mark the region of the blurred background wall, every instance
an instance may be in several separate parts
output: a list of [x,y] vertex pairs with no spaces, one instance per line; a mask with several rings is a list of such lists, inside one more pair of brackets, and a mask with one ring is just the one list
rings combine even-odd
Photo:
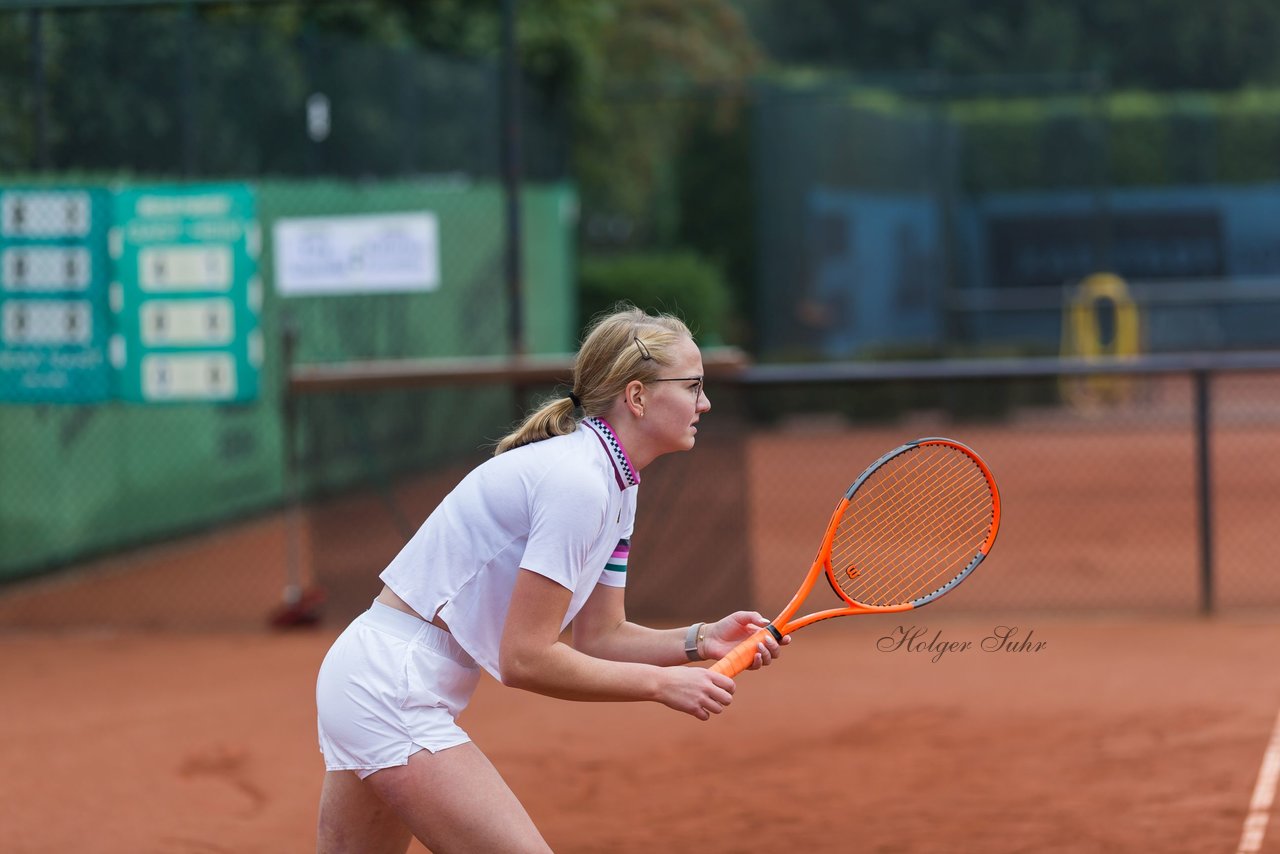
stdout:
[[[218,536],[278,522],[280,533],[225,562],[251,563],[252,583],[228,575],[221,596],[261,611],[263,596],[300,570],[361,602],[371,579],[449,485],[530,401],[556,387],[547,380],[293,394],[287,376],[296,365],[570,353],[588,319],[620,298],[686,316],[706,348],[737,347],[759,364],[864,364],[1273,351],[1280,339],[1280,10],[1259,0],[1172,2],[1157,13],[1140,4],[729,0],[464,3],[32,0],[0,8],[0,204],[6,205],[0,382],[0,575],[17,603],[4,612],[15,623],[40,610],[25,597],[34,582],[115,573],[153,550]],[[1196,410],[1190,371],[1160,380],[1058,378],[1048,371],[1034,378],[843,381],[712,382],[721,421],[691,479],[656,470],[648,486],[651,534],[687,557],[634,596],[642,611],[671,616],[716,603],[754,581],[760,550],[741,532],[766,493],[780,503],[812,486],[760,473],[761,445],[775,430],[834,423],[838,431],[948,429],[992,421],[1106,433],[1111,418],[1182,431],[1190,472]],[[242,331],[255,332],[236,363],[252,383],[233,396],[142,399],[111,349],[115,338],[136,344],[148,286],[130,287],[126,198],[226,193],[245,203],[231,291]],[[356,274],[354,291],[296,293],[278,281],[278,228],[322,219],[335,228],[427,213],[438,242],[438,275],[429,286],[387,291]],[[1268,442],[1272,375],[1265,373],[1218,407]],[[15,226],[14,213],[84,197],[94,222],[82,228]],[[711,562],[723,563],[678,608],[659,592]],[[1191,481],[1177,519],[1198,519]],[[68,374],[55,366],[74,359],[102,370]],[[725,486],[709,496],[689,485],[697,478]],[[1071,600],[1046,581],[1045,605]],[[702,525],[688,524],[689,512],[716,508]],[[91,259],[90,273],[68,271],[73,258]],[[191,216],[183,240],[201,241]]]

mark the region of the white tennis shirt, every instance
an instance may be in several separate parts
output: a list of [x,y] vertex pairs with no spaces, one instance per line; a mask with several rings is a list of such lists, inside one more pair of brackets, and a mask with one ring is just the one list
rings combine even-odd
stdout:
[[420,615],[429,620],[438,612],[459,644],[499,681],[499,648],[518,571],[525,567],[569,589],[572,594],[561,628],[568,627],[598,583],[625,587],[627,554],[634,523],[639,477],[617,437],[604,419],[587,418],[574,433],[524,445],[487,460],[468,474],[442,501],[379,578]]

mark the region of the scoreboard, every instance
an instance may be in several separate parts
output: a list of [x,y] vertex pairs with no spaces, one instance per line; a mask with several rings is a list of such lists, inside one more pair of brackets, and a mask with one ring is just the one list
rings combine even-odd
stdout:
[[79,188],[0,188],[0,401],[89,403],[115,399],[137,402],[243,402],[257,398],[264,346],[260,320],[264,289],[257,269],[261,243],[254,193],[244,185],[181,186],[119,189]]
[[111,396],[111,371],[105,356],[109,330],[106,284],[109,276],[106,249],[108,198],[104,191],[88,188],[60,189],[0,189],[0,400],[27,402],[97,402]]
[[261,241],[251,192],[237,185],[175,188],[136,188],[114,194],[114,221],[109,241],[115,277],[110,286],[110,303],[116,331],[111,341],[111,359],[118,381],[118,396],[126,400],[145,402],[184,400],[240,402],[257,398],[264,343],[259,321],[264,291],[258,268]]

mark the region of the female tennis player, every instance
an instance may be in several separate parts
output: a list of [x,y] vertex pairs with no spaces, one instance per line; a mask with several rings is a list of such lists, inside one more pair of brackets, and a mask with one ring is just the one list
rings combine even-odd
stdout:
[[[768,622],[759,612],[739,611],[712,623],[661,631],[628,622],[624,607],[626,567],[641,472],[654,458],[694,447],[699,417],[711,408],[704,391],[702,357],[686,325],[669,315],[651,315],[628,305],[594,323],[576,356],[571,393],[536,410],[448,495],[380,576],[385,586],[371,607],[340,635],[321,666],[317,688],[319,738],[327,769],[320,804],[317,847],[322,854],[404,852],[413,835],[434,852],[544,852],[550,850],[526,811],[488,760],[456,723],[484,669],[504,684],[550,696],[581,701],[655,701],[705,721],[731,704],[734,680],[706,669],[678,665],[693,660],[720,658]],[[769,636],[760,645],[750,669],[768,665],[780,650]],[[560,640],[563,629],[572,624],[571,645]]]

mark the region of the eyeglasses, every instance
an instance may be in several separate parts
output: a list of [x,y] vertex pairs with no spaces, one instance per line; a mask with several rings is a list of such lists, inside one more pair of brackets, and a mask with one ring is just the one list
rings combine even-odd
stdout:
[[690,377],[660,378],[647,381],[650,382],[687,382],[696,383],[693,387],[694,395],[696,400],[703,394],[704,380],[704,376],[692,376]]

